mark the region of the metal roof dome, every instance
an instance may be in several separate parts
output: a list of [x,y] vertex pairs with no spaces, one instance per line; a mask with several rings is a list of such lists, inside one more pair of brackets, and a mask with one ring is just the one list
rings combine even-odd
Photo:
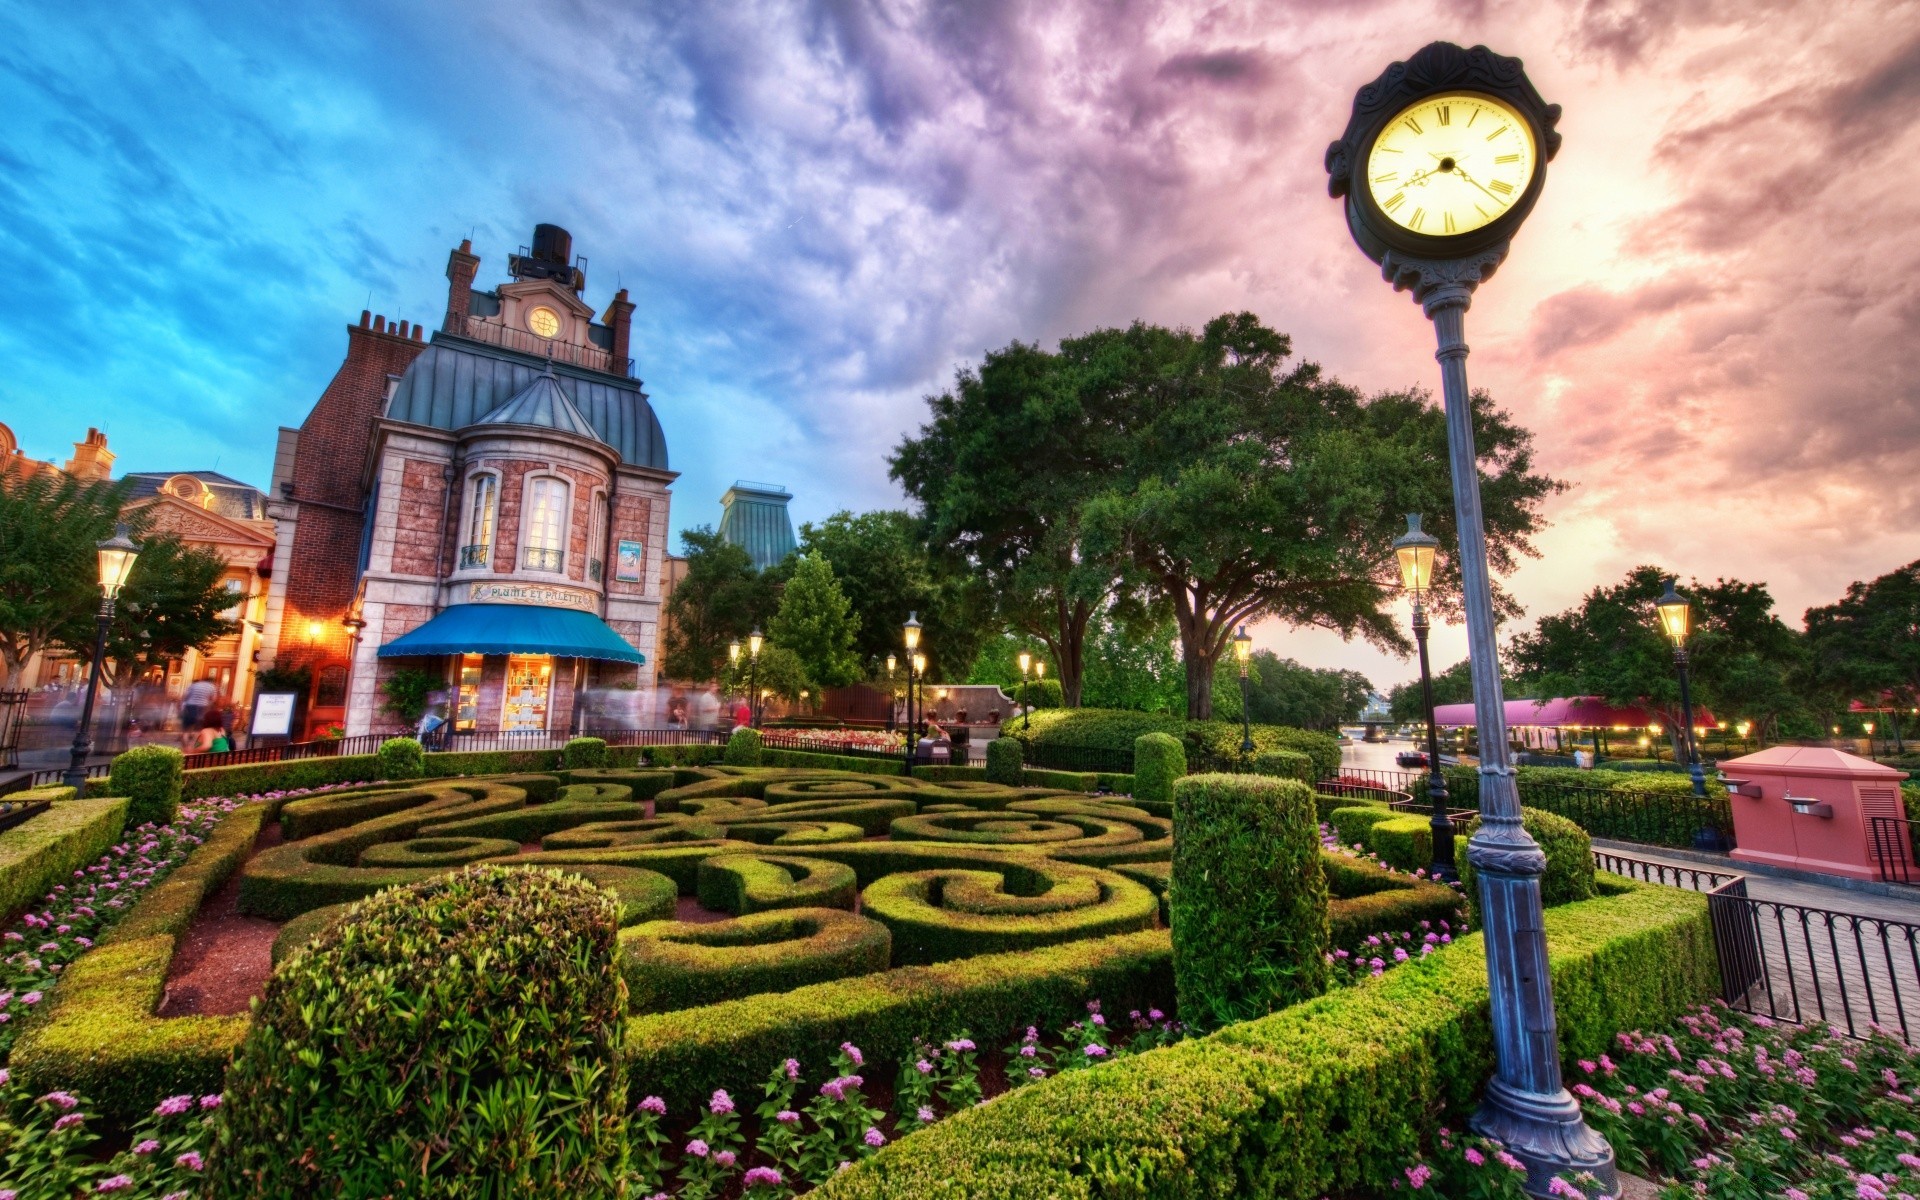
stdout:
[[507,400],[478,419],[472,425],[516,425],[550,429],[604,442],[600,435],[575,406],[550,369]]

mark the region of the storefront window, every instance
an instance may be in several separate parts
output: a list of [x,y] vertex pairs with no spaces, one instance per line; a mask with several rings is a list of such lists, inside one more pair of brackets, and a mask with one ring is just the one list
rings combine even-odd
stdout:
[[491,473],[473,477],[470,487],[469,512],[466,542],[461,551],[461,567],[484,569],[490,565],[496,517],[498,478]]
[[479,655],[466,655],[460,661],[454,728],[457,733],[471,733],[477,730],[477,716],[483,660]]
[[515,655],[508,658],[507,683],[502,725],[504,732],[546,730],[553,660],[548,656],[525,656]]
[[563,570],[568,487],[564,481],[550,477],[535,477],[528,482],[528,515],[526,521],[523,565],[529,569],[558,572]]

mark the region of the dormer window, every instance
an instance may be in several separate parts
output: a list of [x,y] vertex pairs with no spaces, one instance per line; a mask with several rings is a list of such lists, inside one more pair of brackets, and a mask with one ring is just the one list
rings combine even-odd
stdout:
[[560,316],[551,308],[543,305],[531,308],[527,313],[526,320],[528,329],[538,337],[550,340],[556,337],[560,331],[561,325]]

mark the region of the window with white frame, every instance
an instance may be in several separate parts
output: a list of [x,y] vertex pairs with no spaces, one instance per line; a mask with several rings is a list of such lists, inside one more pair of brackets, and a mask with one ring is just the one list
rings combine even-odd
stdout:
[[557,572],[563,571],[569,488],[563,480],[547,475],[528,479],[523,544],[522,564],[526,569]]
[[490,473],[473,476],[470,483],[466,537],[461,552],[460,563],[461,569],[486,569],[490,564],[497,520],[498,476]]
[[591,500],[587,546],[588,568],[588,578],[590,582],[600,582],[604,573],[603,559],[606,530],[606,513],[607,501],[605,492],[595,491]]

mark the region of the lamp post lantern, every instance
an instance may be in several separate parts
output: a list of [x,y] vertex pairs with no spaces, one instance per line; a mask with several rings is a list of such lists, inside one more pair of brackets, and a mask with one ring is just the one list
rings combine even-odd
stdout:
[[1252,638],[1243,624],[1231,640],[1235,657],[1238,663],[1241,691],[1243,723],[1243,738],[1240,749],[1243,756],[1250,756],[1255,748],[1250,732],[1249,669],[1252,646]]
[[1421,528],[1421,514],[1407,514],[1408,530],[1393,542],[1403,586],[1412,601],[1412,628],[1415,635],[1420,670],[1429,775],[1428,790],[1431,806],[1430,824],[1432,848],[1431,875],[1449,882],[1458,879],[1454,842],[1455,828],[1449,814],[1449,794],[1440,762],[1428,647],[1429,623],[1423,598],[1431,588],[1434,560],[1440,542]]
[[903,643],[906,650],[907,676],[906,705],[906,758],[903,770],[906,775],[911,776],[913,758],[917,742],[915,714],[914,691],[916,672],[922,668],[925,659],[918,652],[922,628],[917,619],[917,612],[911,612],[903,627]]
[[888,696],[889,702],[886,717],[886,730],[890,733],[895,729],[894,679],[897,669],[897,657],[890,653],[886,658],[885,662],[888,681]]
[[1348,227],[1356,242],[1397,290],[1410,291],[1436,329],[1475,710],[1480,742],[1480,825],[1468,847],[1481,895],[1496,1071],[1471,1122],[1475,1131],[1503,1142],[1527,1168],[1526,1190],[1544,1197],[1557,1176],[1591,1173],[1604,1196],[1619,1194],[1613,1149],[1583,1121],[1579,1105],[1563,1085],[1540,890],[1546,856],[1523,827],[1505,720],[1466,362],[1464,316],[1476,288],[1496,271],[1544,185],[1545,165],[1558,151],[1560,107],[1544,102],[1518,59],[1435,41],[1357,91],[1348,127],[1325,153],[1330,195],[1343,200]]
[[[1676,579],[1669,577],[1665,582],[1665,591],[1655,602],[1659,621],[1666,636],[1672,642],[1682,711],[1681,737],[1683,741],[1694,795],[1702,812],[1707,811],[1707,792],[1691,707],[1688,655],[1686,645],[1691,625],[1690,603],[1676,591]],[[1724,850],[1727,843],[1721,831],[1709,824],[1703,824],[1695,831],[1694,847],[1704,850]]]
[[757,729],[760,721],[761,700],[757,688],[757,659],[765,640],[763,635],[757,626],[750,632],[747,645],[749,662],[749,724]]
[[70,765],[63,778],[64,784],[84,793],[86,779],[86,761],[91,749],[91,723],[102,673],[108,633],[114,613],[116,598],[127,581],[141,548],[129,539],[127,525],[119,524],[112,539],[97,543],[98,576],[103,596],[97,618],[96,641],[86,694],[71,751]]
[[1033,656],[1027,651],[1021,651],[1018,655],[1018,664],[1022,680],[1021,697],[1021,702],[1023,710],[1023,730],[1030,729],[1030,706],[1028,702],[1028,681],[1032,665]]

